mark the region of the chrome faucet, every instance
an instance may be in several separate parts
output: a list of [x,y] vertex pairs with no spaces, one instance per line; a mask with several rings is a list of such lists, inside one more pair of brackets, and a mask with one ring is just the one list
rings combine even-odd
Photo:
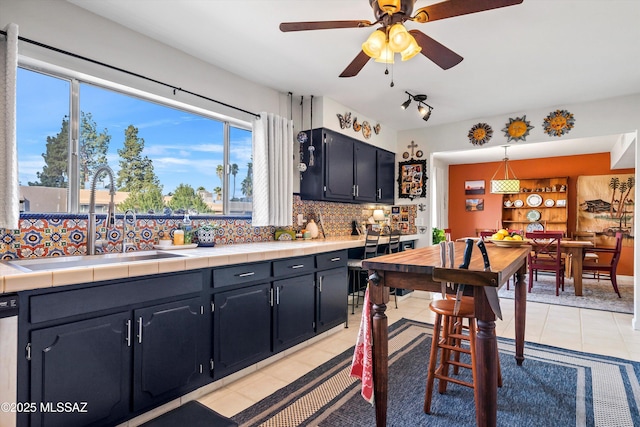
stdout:
[[135,229],[137,222],[137,218],[136,213],[133,209],[129,209],[125,211],[123,218],[123,234],[122,253],[126,253],[128,247],[135,247],[135,238],[133,243],[127,243],[127,217],[130,213],[133,225],[133,230],[135,235]]
[[101,174],[106,172],[110,180],[110,200],[105,221],[105,227],[113,226],[115,223],[115,210],[114,197],[116,192],[113,172],[110,167],[105,165],[99,167],[96,171],[91,181],[90,192],[90,201],[88,218],[87,237],[87,255],[95,255],[96,244],[95,242],[96,224],[95,201],[96,183],[97,179]]

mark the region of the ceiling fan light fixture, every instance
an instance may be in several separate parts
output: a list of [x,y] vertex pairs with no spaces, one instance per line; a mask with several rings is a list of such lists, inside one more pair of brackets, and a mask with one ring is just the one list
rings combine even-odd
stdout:
[[394,53],[391,49],[388,44],[385,44],[384,48],[380,54],[375,60],[377,62],[389,64],[393,64],[394,62]]
[[408,32],[402,23],[396,23],[390,28],[389,33],[389,46],[393,52],[400,53],[407,49],[411,43],[413,36],[410,34]]
[[375,59],[379,57],[382,53],[385,48],[386,44],[386,36],[384,32],[378,29],[379,30],[374,31],[362,45],[362,50],[370,57]]
[[422,48],[418,45],[414,37],[410,34],[408,34],[410,38],[410,42],[407,48],[400,52],[401,56],[401,60],[404,61],[408,60],[412,58],[421,52]]
[[380,9],[389,14],[391,14],[395,13],[399,11],[401,6],[401,0],[378,0],[378,5]]

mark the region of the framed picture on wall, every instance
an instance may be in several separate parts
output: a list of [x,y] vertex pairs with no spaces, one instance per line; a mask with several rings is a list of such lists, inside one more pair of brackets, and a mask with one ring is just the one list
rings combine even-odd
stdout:
[[485,194],[485,181],[483,180],[474,180],[470,181],[465,181],[465,194],[468,195],[480,195]]
[[484,209],[484,199],[466,199],[465,206],[465,210],[468,211],[483,211]]
[[403,162],[399,162],[399,172],[398,181],[399,197],[413,199],[417,197],[426,197],[426,181],[428,178],[426,175],[426,160],[411,160]]

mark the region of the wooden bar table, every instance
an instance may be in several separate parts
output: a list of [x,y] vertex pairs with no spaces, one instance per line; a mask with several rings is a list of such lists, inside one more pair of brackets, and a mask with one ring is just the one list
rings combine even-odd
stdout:
[[[490,292],[496,292],[511,276],[516,275],[515,296],[515,311],[516,363],[521,366],[523,360],[526,307],[526,285],[524,280],[527,255],[532,248],[528,245],[512,248],[504,248],[487,245],[491,267],[490,271],[485,271],[482,257],[478,248],[474,248],[469,269],[449,268],[440,267],[440,246],[432,246],[363,260],[363,267],[369,270],[369,289],[372,308],[371,313],[373,325],[373,377],[375,398],[376,422],[377,427],[386,426],[388,389],[388,324],[385,312],[389,297],[389,288],[410,289],[441,292],[441,282],[464,283],[474,299],[478,329],[476,343],[476,356],[477,379],[475,391],[477,425],[495,427],[497,415],[497,340],[495,332],[495,315],[490,307],[484,287],[494,287]],[[455,242],[455,265],[461,265],[465,244]]]

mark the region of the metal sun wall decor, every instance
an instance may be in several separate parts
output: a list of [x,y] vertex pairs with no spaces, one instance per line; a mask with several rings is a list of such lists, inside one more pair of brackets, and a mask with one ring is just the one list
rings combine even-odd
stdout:
[[526,115],[521,116],[523,117],[509,118],[509,121],[502,130],[507,138],[507,142],[526,141],[526,138],[529,134],[530,130],[534,128],[534,127],[530,125],[530,122],[526,120]]
[[486,123],[479,123],[471,127],[468,133],[468,137],[470,142],[474,145],[480,146],[485,144],[492,138],[493,132],[491,126]]
[[555,136],[559,137],[566,134],[574,127],[575,121],[573,114],[565,110],[557,110],[551,113],[543,120],[544,133],[550,136]]

